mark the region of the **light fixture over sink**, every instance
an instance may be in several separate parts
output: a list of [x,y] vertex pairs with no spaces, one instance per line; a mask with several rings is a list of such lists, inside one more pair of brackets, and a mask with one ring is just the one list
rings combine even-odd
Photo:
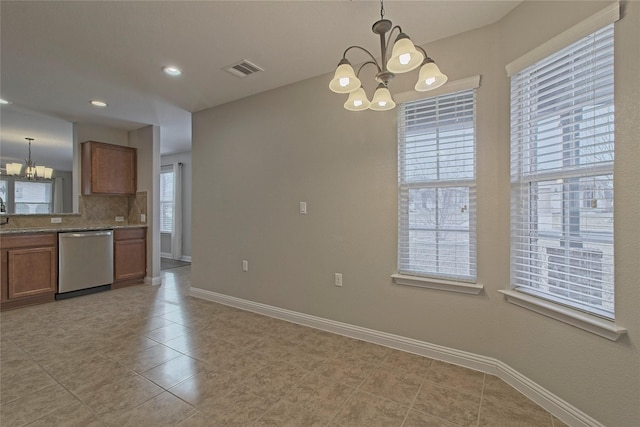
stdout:
[[12,175],[26,178],[27,180],[50,179],[52,178],[53,169],[43,166],[37,166],[31,157],[31,142],[35,139],[27,137],[28,143],[28,158],[25,162],[23,172],[23,165],[20,163],[6,163],[6,169],[7,175]]
[[[380,19],[373,24],[372,31],[380,36],[381,58],[379,63],[371,52],[364,48],[356,45],[348,47],[344,52],[329,86],[332,91],[337,93],[350,94],[344,105],[345,109],[352,111],[359,111],[369,109],[377,111],[383,111],[393,109],[396,105],[388,88],[389,81],[397,74],[409,72],[421,66],[419,73],[418,81],[415,86],[415,91],[425,91],[432,90],[441,86],[447,81],[447,76],[441,72],[436,64],[420,46],[415,46],[398,25],[394,27],[391,21],[384,18],[384,9],[383,0],[380,1]],[[376,90],[370,102],[358,77],[363,68],[370,64],[374,65],[378,69],[374,79],[378,82]],[[356,74],[346,56],[351,49],[359,49],[367,53],[371,59],[361,65]],[[393,31],[398,29],[398,35],[393,46],[391,56],[387,60],[387,53]],[[387,32],[389,36],[385,39]]]

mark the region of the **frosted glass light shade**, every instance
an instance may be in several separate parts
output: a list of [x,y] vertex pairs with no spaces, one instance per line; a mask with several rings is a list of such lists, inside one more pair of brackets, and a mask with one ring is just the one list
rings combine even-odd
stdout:
[[51,179],[53,170],[54,169],[43,166],[36,166],[37,179],[38,178]]
[[370,101],[369,101],[363,88],[361,87],[356,90],[350,93],[348,98],[344,105],[344,108],[350,111],[360,111],[368,109],[370,105]]
[[392,109],[396,106],[395,102],[394,102],[388,89],[384,85],[380,84],[375,92],[369,108],[375,111],[384,111]]
[[349,93],[358,89],[361,85],[361,81],[357,78],[353,69],[349,63],[341,61],[335,72],[334,77],[329,84],[329,88],[334,92],[339,93]]
[[403,73],[408,72],[420,66],[424,59],[424,55],[416,49],[411,40],[406,35],[400,34],[393,46],[392,54],[387,64],[387,69],[394,73]]
[[26,167],[25,172],[25,176],[29,179],[31,179],[35,177],[36,171],[36,167]]
[[418,81],[415,86],[415,90],[422,92],[432,90],[437,88],[445,84],[448,79],[448,77],[440,71],[439,67],[433,62],[428,62],[422,66],[420,70],[419,75]]
[[6,170],[8,175],[20,175],[22,168],[22,164],[20,163],[7,163],[6,166]]

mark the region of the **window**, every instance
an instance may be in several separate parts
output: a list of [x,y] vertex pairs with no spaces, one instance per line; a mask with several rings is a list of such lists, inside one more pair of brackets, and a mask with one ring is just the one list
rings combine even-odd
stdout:
[[465,90],[402,104],[399,113],[399,222],[398,269],[400,274],[458,281],[476,282],[476,230],[475,137],[475,90]]
[[52,182],[46,182],[15,181],[15,192],[14,197],[15,209],[15,213],[23,213],[48,214],[52,212]]
[[7,209],[8,212],[8,208],[6,205],[8,202],[8,181],[3,179],[1,180],[0,181],[0,198],[2,198],[3,203]]
[[50,181],[23,181],[10,176],[0,180],[0,195],[5,203],[7,212],[19,214],[49,214],[53,212],[53,202],[54,194],[53,183]]
[[610,319],[614,318],[613,164],[614,160],[614,30],[611,24],[511,75],[511,287],[525,293]]
[[161,219],[160,224],[160,231],[163,233],[173,233],[174,209],[174,174],[173,169],[170,165],[168,168],[163,167],[160,176],[160,215]]

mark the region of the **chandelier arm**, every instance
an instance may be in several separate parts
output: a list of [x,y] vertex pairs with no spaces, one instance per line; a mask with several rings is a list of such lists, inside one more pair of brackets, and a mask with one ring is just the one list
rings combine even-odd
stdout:
[[345,50],[343,54],[343,58],[346,59],[346,55],[348,51],[354,48],[360,49],[366,53],[370,56],[372,60],[371,62],[377,66],[378,72],[381,72],[382,70],[380,66],[375,58],[371,52],[360,46],[354,45],[349,47]]
[[364,63],[359,67],[359,68],[356,74],[357,77],[359,77],[360,72],[366,65],[371,64],[375,65],[377,68],[379,72],[380,70],[380,69],[377,63],[372,61],[368,61]]
[[[402,33],[402,30],[400,26],[398,25],[397,25],[393,27],[389,32],[386,43],[387,49],[384,50],[388,50],[391,45],[391,40],[393,33],[393,31],[397,29],[398,30],[398,34]],[[383,62],[387,63],[386,62],[387,58],[383,58]]]
[[416,49],[420,50],[424,55],[424,58],[423,63],[428,62],[434,62],[428,55],[425,49],[424,49],[418,45],[415,45]]

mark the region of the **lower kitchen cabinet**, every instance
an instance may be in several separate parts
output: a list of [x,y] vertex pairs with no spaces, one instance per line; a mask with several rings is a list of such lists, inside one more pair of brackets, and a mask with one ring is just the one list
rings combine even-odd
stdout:
[[1,285],[0,308],[4,309],[45,302],[54,301],[56,289],[57,275],[57,239],[55,233],[39,233],[35,234],[4,235],[0,241],[1,272],[0,277]]
[[114,230],[114,280],[112,288],[117,288],[136,283],[140,283],[144,278],[146,274],[146,228],[140,227],[138,228],[126,228]]

